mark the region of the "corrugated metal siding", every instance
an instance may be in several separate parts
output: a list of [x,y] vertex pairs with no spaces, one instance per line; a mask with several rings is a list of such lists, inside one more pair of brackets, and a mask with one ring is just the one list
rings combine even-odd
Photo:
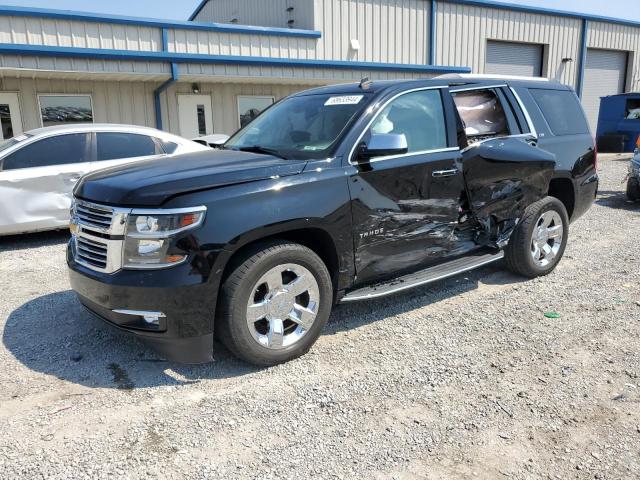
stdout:
[[[265,95],[274,96],[276,100],[309,87],[298,85],[257,85],[228,83],[224,84],[200,83],[200,94],[211,95],[212,99],[213,125],[215,133],[222,133],[231,134],[238,129],[238,118],[237,95]],[[165,127],[170,131],[175,133],[179,132],[178,108],[178,94],[187,94],[192,93],[190,83],[178,83],[170,88],[162,97]]]
[[[200,12],[194,21],[207,22],[230,23],[232,19],[237,19],[237,23],[241,25],[250,25],[285,28],[289,27],[288,20],[293,19],[292,28],[312,29],[314,24],[313,15],[313,0],[211,0]],[[286,10],[290,7],[294,7],[291,13]]]
[[167,63],[155,62],[140,62],[109,60],[85,59],[60,58],[54,57],[0,55],[0,69],[18,69],[37,70],[40,75],[42,71],[59,72],[77,72],[81,74],[100,74],[125,76],[129,74],[166,78],[170,73],[170,67]]
[[[315,29],[324,33],[318,41],[317,58],[321,59],[369,61],[391,63],[403,63],[424,64],[428,63],[430,2],[425,0],[315,0]],[[350,39],[359,39],[360,49],[356,51],[350,48]]]
[[635,53],[631,58],[632,63],[629,67],[630,74],[626,80],[626,91],[637,91],[640,87],[640,75],[636,72],[640,72],[640,28],[636,27],[613,24],[598,22],[589,22],[589,26],[587,40],[587,47],[594,48],[626,51]]
[[170,52],[187,53],[211,55],[260,56],[279,58],[290,58],[315,59],[316,40],[307,38],[272,36],[239,34],[233,33],[186,30],[169,30],[168,41],[168,48]]
[[600,98],[609,95],[614,95],[624,92],[628,55],[626,51],[588,49],[586,58],[584,87],[583,91],[582,102],[593,133],[596,133],[600,104]]
[[241,78],[257,83],[261,83],[277,81],[284,81],[288,83],[297,82],[308,85],[339,83],[358,81],[366,76],[373,80],[412,79],[421,78],[430,78],[437,74],[429,74],[359,69],[305,68],[258,66],[197,64],[181,64],[180,69],[182,79],[193,77],[203,80],[209,77],[219,77],[215,81],[235,80]]
[[[577,19],[458,4],[439,2],[437,9],[437,25],[436,62],[441,65],[462,66],[470,66],[474,73],[485,73],[487,40],[498,40],[547,44],[548,48],[546,53],[544,75],[570,85],[576,85],[581,31],[581,20]],[[562,58],[573,58],[573,62],[562,62]]]
[[9,43],[54,46],[85,48],[96,48],[147,51],[162,51],[161,29],[141,26],[88,22],[29,17],[0,16],[0,43]]
[[37,98],[37,94],[91,94],[94,112],[94,121],[98,122],[134,124],[148,126],[155,126],[155,120],[153,97],[153,91],[159,84],[155,82],[118,82],[84,81],[17,78],[0,78],[0,91],[20,91],[21,112],[25,131],[41,127]]
[[536,44],[495,41],[488,41],[487,48],[485,72],[491,74],[513,75],[528,76],[541,76],[542,70],[543,46]]

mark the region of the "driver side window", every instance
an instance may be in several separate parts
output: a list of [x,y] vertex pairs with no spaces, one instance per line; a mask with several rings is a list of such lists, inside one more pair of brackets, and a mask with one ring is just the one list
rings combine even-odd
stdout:
[[402,95],[388,104],[374,121],[369,130],[369,137],[373,134],[401,134],[405,136],[408,148],[408,154],[412,153],[439,149],[447,147],[447,139],[444,113],[440,89],[432,89],[412,92]]

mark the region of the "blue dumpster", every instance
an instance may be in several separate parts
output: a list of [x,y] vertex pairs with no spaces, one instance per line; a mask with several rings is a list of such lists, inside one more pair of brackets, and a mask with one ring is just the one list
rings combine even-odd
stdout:
[[601,98],[596,137],[597,139],[598,151],[614,153],[633,152],[636,147],[640,133],[640,93],[625,93]]

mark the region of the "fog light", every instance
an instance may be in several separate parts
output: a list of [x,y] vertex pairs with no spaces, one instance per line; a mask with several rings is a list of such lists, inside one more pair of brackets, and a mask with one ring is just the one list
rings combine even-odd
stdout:
[[147,311],[129,310],[121,309],[116,309],[112,311],[118,314],[125,315],[142,318],[147,324],[152,325],[156,327],[160,325],[160,319],[167,318],[165,314],[161,312]]
[[152,325],[159,326],[160,322],[160,314],[154,314],[150,315],[143,315],[143,318],[145,322]]

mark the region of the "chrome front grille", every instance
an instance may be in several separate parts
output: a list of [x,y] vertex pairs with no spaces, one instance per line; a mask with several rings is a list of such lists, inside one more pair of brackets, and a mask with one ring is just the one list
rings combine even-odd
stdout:
[[114,214],[114,210],[108,208],[86,203],[76,202],[75,213],[79,222],[89,227],[94,227],[103,230],[108,230],[111,226]]
[[71,214],[74,258],[79,264],[96,271],[107,273],[114,273],[122,268],[122,256],[127,217],[131,210],[100,205],[79,200],[75,200]]
[[103,243],[98,241],[92,240],[84,236],[76,236],[76,258],[84,262],[101,270],[106,270],[108,263],[108,244]]

